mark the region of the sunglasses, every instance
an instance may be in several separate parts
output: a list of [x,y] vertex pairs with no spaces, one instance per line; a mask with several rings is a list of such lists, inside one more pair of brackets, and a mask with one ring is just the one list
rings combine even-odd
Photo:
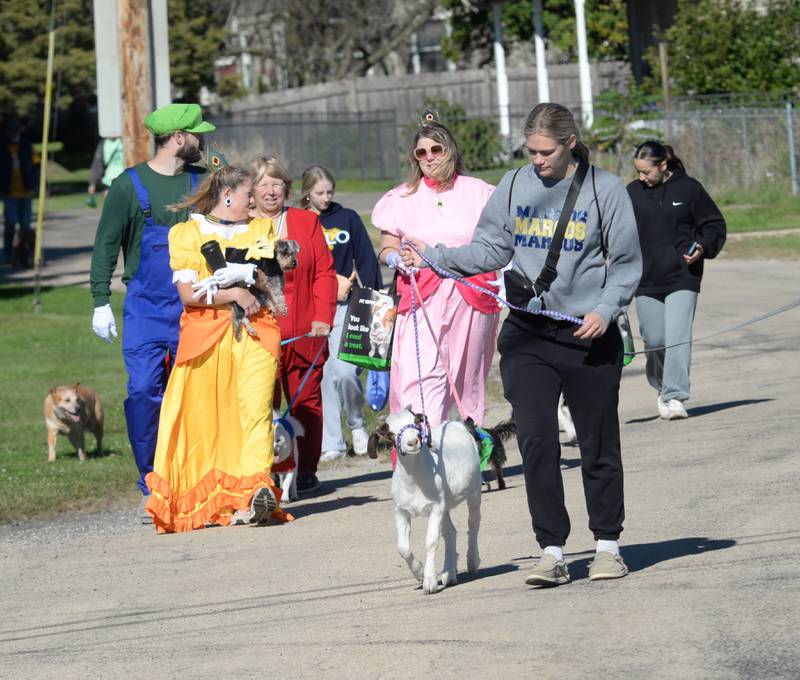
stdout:
[[445,151],[444,147],[440,144],[435,144],[430,147],[430,149],[418,148],[414,150],[414,156],[417,160],[421,160],[425,158],[429,152],[431,154],[435,157],[440,157],[444,155]]

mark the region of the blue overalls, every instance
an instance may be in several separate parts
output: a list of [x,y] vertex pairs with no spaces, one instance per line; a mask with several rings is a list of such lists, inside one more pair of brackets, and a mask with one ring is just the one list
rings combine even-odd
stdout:
[[[135,170],[129,167],[125,171],[133,183],[139,205],[145,219],[141,242],[140,260],[134,275],[127,284],[127,291],[123,309],[124,322],[122,352],[128,375],[128,398],[123,402],[129,439],[140,476],[138,485],[143,494],[150,494],[144,478],[153,468],[161,403],[178,344],[180,318],[183,308],[176,285],[172,282],[168,238],[169,226],[155,224],[147,190]],[[194,193],[198,181],[197,174],[190,172],[190,193]]]

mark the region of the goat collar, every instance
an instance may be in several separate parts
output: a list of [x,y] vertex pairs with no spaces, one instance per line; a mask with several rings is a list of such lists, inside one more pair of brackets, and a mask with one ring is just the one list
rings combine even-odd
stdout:
[[401,446],[402,436],[405,431],[411,428],[415,429],[419,432],[420,438],[427,446],[431,447],[431,437],[430,428],[427,423],[427,417],[424,423],[410,423],[402,426],[395,436],[395,446],[396,450],[399,454],[405,456],[406,454]]
[[273,419],[273,424],[278,424],[284,427],[291,439],[294,440],[295,438],[295,431],[289,420],[283,417]]

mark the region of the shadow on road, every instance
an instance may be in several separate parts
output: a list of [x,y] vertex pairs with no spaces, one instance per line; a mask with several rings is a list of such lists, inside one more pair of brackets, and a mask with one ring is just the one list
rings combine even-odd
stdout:
[[[690,408],[687,411],[690,417],[697,417],[733,408],[761,403],[775,400],[771,398],[764,399],[751,399],[723,402]],[[660,419],[657,414],[648,417],[633,419],[624,422],[626,424],[636,424],[649,422]]]
[[[729,539],[710,539],[706,537],[690,537],[659,542],[628,545],[622,546],[621,552],[630,572],[641,571],[665,561],[712,551],[731,548],[737,544],[737,540]],[[589,565],[594,557],[590,556],[575,560],[569,564],[570,573],[573,580],[588,578]]]
[[328,500],[304,503],[299,505],[291,504],[286,506],[287,510],[298,519],[315,514],[343,509],[349,507],[361,506],[370,503],[384,501],[389,499],[373,497],[375,496],[349,496]]

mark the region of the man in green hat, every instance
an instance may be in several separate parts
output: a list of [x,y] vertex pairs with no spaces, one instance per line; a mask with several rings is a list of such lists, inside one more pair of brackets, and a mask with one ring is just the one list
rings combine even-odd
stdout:
[[139,514],[142,521],[150,518],[143,510],[149,491],[144,481],[147,473],[152,470],[162,396],[176,352],[182,308],[169,263],[168,232],[171,226],[188,218],[188,210],[173,212],[167,208],[193,193],[205,170],[190,165],[201,160],[205,134],[216,128],[203,120],[200,106],[196,104],[169,104],[148,115],[144,124],[154,136],[156,151],[151,159],[127,169],[111,183],[97,230],[91,266],[90,285],[94,303],[93,330],[97,336],[110,344],[117,335],[116,323],[110,304],[110,284],[121,248],[125,264],[122,279],[127,288],[123,311],[124,324],[122,351],[128,375],[128,395],[124,407],[129,438],[140,475],[138,485],[144,496]]

